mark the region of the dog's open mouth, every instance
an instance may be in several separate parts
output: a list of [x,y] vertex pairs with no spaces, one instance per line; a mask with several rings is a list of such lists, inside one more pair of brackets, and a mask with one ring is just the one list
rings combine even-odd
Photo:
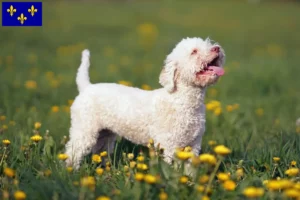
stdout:
[[197,72],[197,75],[215,75],[220,76],[224,75],[224,69],[220,66],[218,65],[218,61],[219,57],[214,58],[211,62],[207,63],[207,65],[199,72]]

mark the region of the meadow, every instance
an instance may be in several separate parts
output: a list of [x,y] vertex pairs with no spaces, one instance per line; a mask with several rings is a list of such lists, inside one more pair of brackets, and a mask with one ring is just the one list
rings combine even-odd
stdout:
[[[300,123],[296,124],[296,120],[300,117],[300,69],[298,61],[300,56],[300,4],[286,1],[262,1],[262,3],[249,3],[252,1],[153,1],[144,2],[130,1],[126,2],[68,1],[44,1],[43,6],[44,18],[42,27],[0,27],[0,142],[0,177],[1,199],[50,199],[54,200],[71,199],[87,200],[130,199],[260,199],[300,199],[300,176],[299,172],[300,156]],[[78,93],[75,83],[75,74],[80,63],[81,51],[87,47],[91,52],[91,65],[90,74],[92,82],[114,82],[150,90],[159,88],[158,78],[165,57],[182,38],[195,36],[204,38],[209,37],[222,45],[226,54],[225,74],[217,84],[208,89],[206,97],[207,115],[206,132],[203,139],[202,152],[200,156],[191,155],[189,147],[177,150],[176,159],[182,165],[170,166],[161,161],[162,151],[158,144],[154,144],[150,140],[148,147],[137,146],[119,138],[113,155],[106,155],[106,151],[98,155],[90,155],[86,157],[79,171],[64,167],[64,145],[68,139],[70,120],[70,107],[74,98]],[[185,176],[183,166],[190,157],[192,165],[197,173],[196,177]],[[104,167],[98,167],[101,162]]]

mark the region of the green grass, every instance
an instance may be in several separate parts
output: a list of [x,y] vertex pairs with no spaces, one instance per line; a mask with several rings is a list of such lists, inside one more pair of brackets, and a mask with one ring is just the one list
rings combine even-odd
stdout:
[[[78,94],[75,82],[75,75],[80,62],[81,51],[85,48],[90,49],[92,66],[90,72],[92,82],[117,82],[121,80],[129,81],[137,87],[147,84],[154,88],[159,88],[158,77],[165,58],[178,41],[185,37],[209,37],[222,45],[227,55],[225,68],[227,73],[217,84],[209,89],[206,101],[217,100],[221,102],[222,112],[218,117],[211,111],[207,111],[207,128],[203,141],[203,153],[212,151],[207,141],[214,140],[232,149],[232,153],[222,162],[219,171],[229,172],[234,175],[240,160],[244,161],[242,165],[245,173],[241,180],[234,179],[238,185],[234,192],[224,191],[220,183],[214,180],[211,199],[243,199],[242,192],[246,186],[263,186],[263,180],[285,177],[284,171],[289,167],[292,159],[300,163],[300,141],[296,129],[295,120],[300,117],[299,91],[300,81],[299,77],[300,71],[298,60],[300,53],[299,41],[300,21],[299,3],[287,3],[273,2],[253,4],[242,1],[184,1],[126,2],[52,2],[46,1],[43,6],[44,10],[43,27],[0,27],[0,114],[7,117],[0,122],[1,132],[0,139],[8,139],[12,142],[4,154],[4,146],[0,149],[2,157],[0,187],[12,195],[18,188],[27,194],[27,199],[93,199],[104,194],[114,199],[158,199],[158,195],[163,187],[168,194],[169,199],[192,199],[201,197],[192,184],[188,186],[177,182],[182,173],[160,162],[156,164],[149,160],[150,169],[147,173],[161,175],[161,181],[153,186],[129,180],[125,175],[123,168],[127,161],[121,160],[123,152],[129,153],[133,151],[137,154],[142,147],[132,145],[125,141],[118,141],[111,171],[98,176],[95,192],[73,185],[73,181],[80,181],[81,176],[94,175],[95,166],[88,156],[80,171],[69,174],[57,158],[57,154],[64,151],[63,137],[67,136],[70,123],[68,108],[68,100],[73,99]],[[43,123],[39,133],[45,138],[37,145],[31,144],[30,140],[35,122]],[[2,171],[6,167],[14,168],[18,185],[11,184],[12,178],[5,177]],[[150,29],[144,35],[138,32],[138,27],[145,23],[150,24]],[[37,81],[37,89],[28,89],[23,85],[29,80]],[[209,173],[211,169],[204,164],[197,168],[200,174]],[[225,106],[238,103],[240,108],[229,113]],[[271,159],[276,155],[282,159],[276,168]],[[44,177],[43,172],[49,168],[53,173],[48,177]],[[264,199],[270,199],[273,193],[266,191]],[[53,106],[59,106],[60,111],[55,113],[51,112]],[[121,195],[113,195],[114,189],[120,189]],[[264,114],[260,116],[255,113],[260,107]],[[283,198],[279,193],[275,193],[276,198]],[[50,139],[44,135],[49,130]]]

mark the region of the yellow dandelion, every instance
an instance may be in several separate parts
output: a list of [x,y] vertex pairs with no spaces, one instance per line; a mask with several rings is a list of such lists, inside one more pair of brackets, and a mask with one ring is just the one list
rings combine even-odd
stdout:
[[128,157],[129,160],[132,160],[134,158],[134,154],[132,153],[128,153],[127,157]]
[[233,105],[228,105],[227,104],[226,109],[228,112],[232,112],[234,110]]
[[211,199],[207,196],[204,196],[200,199],[203,200],[209,200]]
[[211,140],[207,143],[211,146],[214,146],[218,143],[214,140]]
[[259,116],[263,116],[264,114],[264,110],[261,108],[259,108],[255,110],[256,115]]
[[97,175],[102,175],[104,173],[104,169],[102,168],[96,168],[96,170],[95,170]]
[[32,80],[29,80],[25,82],[25,88],[28,89],[36,89],[37,88],[37,84],[36,81]]
[[93,155],[92,156],[92,161],[95,163],[100,163],[102,160],[100,155],[95,154]]
[[80,182],[82,186],[87,186],[91,188],[93,188],[95,186],[96,182],[94,177],[92,176],[89,176],[81,178],[81,182]]
[[300,182],[298,182],[294,184],[293,188],[294,188],[300,191]]
[[58,159],[63,161],[67,159],[68,157],[68,155],[66,154],[58,154]]
[[149,85],[145,84],[144,83],[141,87],[142,89],[147,90],[151,90],[152,89]]
[[44,176],[48,177],[49,176],[52,174],[51,170],[48,169],[44,171]]
[[101,158],[102,157],[106,157],[108,155],[107,151],[104,151],[100,153]]
[[14,196],[15,200],[25,200],[26,199],[26,195],[23,191],[19,190],[17,190],[14,194]]
[[244,175],[244,171],[243,168],[240,168],[236,170],[236,174],[238,178],[239,176],[239,178],[243,176]]
[[128,172],[129,170],[129,168],[126,164],[124,167],[124,172]]
[[299,169],[297,168],[291,168],[287,170],[286,169],[285,174],[287,174],[289,176],[295,176],[299,174]]
[[248,187],[244,189],[243,193],[246,197],[251,198],[256,198],[260,197],[264,195],[264,190],[263,188],[251,187],[253,186],[249,187]]
[[187,176],[181,176],[179,180],[180,183],[185,184],[187,183],[189,179],[188,178]]
[[157,182],[157,178],[154,176],[150,174],[146,174],[144,177],[144,181],[149,184],[153,184]]
[[143,170],[145,170],[143,171],[148,170],[148,166],[146,164],[142,163],[138,163],[137,165],[137,169]]
[[2,115],[0,117],[0,121],[5,121],[6,120],[6,116]]
[[166,192],[162,191],[159,193],[159,200],[167,200],[168,198],[168,196]]
[[41,124],[40,122],[39,122],[35,122],[34,127],[34,129],[38,130],[39,128],[40,130]]
[[4,168],[4,171],[3,171],[6,176],[11,178],[14,177],[15,173],[15,171],[13,169],[9,168],[5,167],[7,168]]
[[118,82],[119,84],[127,86],[132,86],[132,83],[128,81],[122,80]]
[[232,105],[234,110],[235,110],[239,109],[240,105],[236,103]]
[[206,104],[206,109],[209,110],[215,110],[215,109],[220,107],[221,105],[220,101],[213,100],[211,101],[210,102]]
[[43,139],[42,136],[38,135],[35,135],[30,138],[32,141],[33,141],[37,143],[38,142],[42,140]]
[[193,155],[193,153],[191,152],[177,151],[176,153],[176,157],[181,160],[186,160],[192,157]]
[[137,161],[142,162],[144,162],[145,159],[144,156],[138,156],[137,159]]
[[55,106],[57,105],[51,107],[51,112],[55,113],[59,112],[60,108],[59,110],[59,106]]
[[217,153],[219,155],[225,156],[231,153],[231,150],[223,145],[219,145],[214,148],[215,153]]
[[204,154],[201,154],[199,157],[200,161],[204,163],[209,163],[207,164],[215,165],[217,161],[216,157],[214,155],[210,154],[206,154],[208,153]]
[[11,126],[15,126],[16,124],[16,122],[14,121],[9,121],[9,125]]
[[197,191],[201,193],[204,192],[205,188],[203,185],[198,185],[196,188]]
[[229,180],[230,177],[229,176],[227,173],[219,173],[217,174],[218,180],[219,180],[223,182]]
[[6,146],[7,146],[11,144],[10,140],[6,139],[5,139],[1,142]]
[[105,169],[107,171],[111,171],[111,167],[110,166],[106,166]]
[[144,174],[138,172],[138,173],[135,174],[135,180],[140,181],[142,181],[144,178]]
[[294,167],[298,164],[297,163],[294,159],[293,161],[291,161],[290,165]]
[[136,164],[136,162],[135,161],[131,161],[129,164],[129,165],[131,169],[135,168]]
[[278,157],[273,157],[273,161],[275,162],[279,162],[280,160],[280,158]]
[[5,130],[9,129],[8,128],[8,127],[5,123],[3,126],[2,124],[2,129]]
[[71,173],[73,171],[73,167],[68,167],[66,168],[69,173]]
[[236,183],[235,182],[231,180],[228,180],[223,183],[223,188],[226,190],[231,191],[235,190],[236,186]]
[[214,111],[214,115],[219,116],[222,112],[222,108],[221,107],[217,107]]
[[107,196],[100,196],[95,200],[109,200],[111,199]]
[[282,179],[278,180],[271,180],[267,182],[266,187],[270,190],[275,190],[284,189],[291,188],[293,186],[293,182],[289,180],[285,179]]
[[296,189],[290,188],[292,189],[288,189],[284,191],[284,193],[287,197],[291,198],[295,198],[300,197],[300,191]]
[[207,175],[202,175],[204,176],[200,176],[199,179],[199,183],[204,184],[208,182],[209,180],[209,176]]

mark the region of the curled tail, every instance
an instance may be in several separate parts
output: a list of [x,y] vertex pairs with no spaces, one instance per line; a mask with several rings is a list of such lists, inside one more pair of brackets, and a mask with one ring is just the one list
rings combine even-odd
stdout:
[[79,92],[79,93],[83,91],[87,86],[91,84],[90,82],[88,70],[90,65],[90,59],[89,61],[90,54],[89,50],[85,49],[82,53],[81,64],[78,69],[76,80],[77,85]]

